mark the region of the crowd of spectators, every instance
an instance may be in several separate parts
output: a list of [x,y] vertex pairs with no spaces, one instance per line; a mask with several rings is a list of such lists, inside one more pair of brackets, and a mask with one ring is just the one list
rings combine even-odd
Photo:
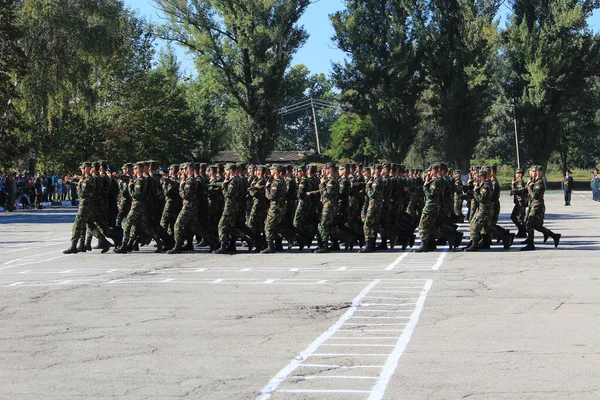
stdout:
[[8,211],[13,211],[19,207],[24,209],[33,208],[41,208],[42,203],[69,201],[75,201],[77,196],[75,183],[72,176],[68,175],[55,175],[51,173],[42,173],[38,171],[36,174],[26,173],[19,169],[17,172],[11,171],[0,171],[0,207]]

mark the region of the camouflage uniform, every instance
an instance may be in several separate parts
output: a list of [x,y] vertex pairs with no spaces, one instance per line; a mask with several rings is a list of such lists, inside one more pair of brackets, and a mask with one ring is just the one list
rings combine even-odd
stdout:
[[265,223],[265,228],[266,240],[271,247],[279,235],[283,218],[286,212],[286,205],[285,201],[286,193],[286,184],[284,178],[278,177],[269,183],[266,188],[266,196],[270,203],[267,216]]
[[319,236],[322,247],[322,249],[326,248],[331,237],[334,232],[336,225],[336,220],[339,203],[339,184],[336,178],[332,177],[327,177],[319,187],[321,192],[321,201],[322,205],[321,218],[318,227]]
[[160,225],[169,235],[174,236],[174,227],[180,212],[183,206],[183,201],[180,194],[180,183],[173,177],[166,177],[163,183],[163,191],[165,198],[165,204],[162,215]]
[[422,211],[419,226],[419,233],[422,243],[422,249],[425,249],[426,246],[430,246],[430,240],[434,239],[438,229],[439,219],[443,209],[443,198],[445,186],[446,185],[443,177],[438,176],[428,183],[424,185],[423,189],[425,197],[425,204]]
[[314,235],[312,227],[313,219],[311,212],[313,208],[310,192],[316,189],[312,187],[311,181],[308,177],[304,176],[299,179],[297,186],[297,204],[294,216],[293,225],[297,234],[308,244],[309,240],[312,241],[313,235]]
[[475,244],[481,240],[481,235],[490,229],[491,225],[491,219],[493,215],[493,189],[490,181],[486,179],[481,186],[479,184],[473,193],[474,199],[477,203],[476,212],[470,222],[470,239]]
[[511,192],[514,202],[514,207],[511,215],[511,219],[519,231],[516,237],[522,237],[526,236],[526,219],[528,200],[528,192],[524,180],[522,178],[516,179],[512,182]]
[[224,205],[222,214],[218,226],[218,234],[221,245],[228,245],[236,236],[236,227],[238,215],[241,209],[238,203],[243,182],[234,177],[222,183],[224,199]]
[[252,199],[251,204],[251,209],[246,222],[246,225],[251,229],[256,240],[260,242],[256,246],[258,250],[264,248],[264,244],[262,241],[262,236],[265,225],[265,220],[267,217],[267,211],[269,207],[269,202],[266,196],[266,188],[267,180],[263,177],[258,178],[256,176],[252,181],[250,188],[250,195]]
[[117,216],[116,223],[117,227],[122,227],[122,224],[126,218],[131,208],[132,200],[131,194],[129,193],[128,186],[129,182],[133,179],[132,177],[127,175],[123,175],[119,181],[119,198],[120,196],[119,205],[119,212]]
[[381,228],[380,224],[383,199],[383,182],[380,177],[373,176],[366,184],[366,189],[367,201],[365,202],[364,223],[364,234],[367,241],[375,242],[377,235]]
[[197,223],[198,204],[197,199],[198,194],[196,177],[189,176],[180,181],[179,194],[182,200],[182,207],[177,217],[174,227],[174,236],[177,250],[181,249],[183,244],[186,239],[190,239],[194,234],[194,228]]

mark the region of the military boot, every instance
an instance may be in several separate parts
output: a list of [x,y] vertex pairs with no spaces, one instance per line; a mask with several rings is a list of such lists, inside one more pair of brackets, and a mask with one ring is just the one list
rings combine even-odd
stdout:
[[462,241],[464,237],[464,233],[456,231],[455,235],[453,248],[459,248],[462,243]]
[[268,241],[267,246],[268,247],[260,252],[262,254],[275,254],[276,252],[275,245],[273,241]]
[[[90,238],[91,239],[86,239],[85,243],[85,247],[86,251],[91,251],[93,250],[91,245],[92,239]],[[99,244],[100,246],[100,243]]]
[[361,253],[372,253],[376,251],[375,243],[375,239],[374,238],[370,238],[366,240],[366,245],[361,248],[358,252]]
[[510,233],[502,232],[500,238],[503,244],[503,246],[505,250],[509,250],[512,244],[512,238]]
[[167,251],[167,254],[179,254],[183,252],[183,243],[181,242],[177,242],[174,248],[170,250]]
[[228,250],[228,243],[226,242],[222,242],[220,248],[214,251],[213,250],[213,254],[230,254]]
[[476,241],[472,241],[470,246],[464,249],[465,252],[478,252],[479,250],[478,242]]
[[158,237],[155,238],[155,239],[157,246],[155,252],[156,253],[158,254],[163,252],[163,245],[162,240]]
[[387,241],[387,237],[383,236],[381,238],[381,243],[377,246],[377,250],[388,250]]
[[67,249],[63,251],[63,254],[74,254],[78,253],[77,246],[77,241],[73,241],[70,248]]
[[85,239],[83,238],[81,238],[78,244],[77,251],[80,252],[86,252],[87,250],[85,246]]
[[536,250],[534,243],[534,237],[533,232],[528,232],[528,237],[526,241],[525,240],[526,246],[520,249],[520,251],[532,251]]
[[479,249],[490,249],[491,247],[491,239],[489,234],[484,234],[479,244],[478,242]]
[[278,251],[282,252],[284,250],[283,247],[282,242],[282,238],[278,237],[279,238],[276,238],[274,243],[275,247],[275,250]]
[[338,240],[334,240],[333,239],[332,244],[329,248],[329,251],[339,251],[341,250],[339,245],[339,241]]
[[554,243],[554,247],[557,248],[558,246],[562,235],[560,234],[553,234],[552,236]]

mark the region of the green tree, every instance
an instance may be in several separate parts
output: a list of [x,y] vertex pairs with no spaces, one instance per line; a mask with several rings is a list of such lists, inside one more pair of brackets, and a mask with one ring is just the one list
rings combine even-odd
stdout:
[[498,50],[498,26],[494,20],[501,2],[497,0],[436,0],[430,2],[427,27],[427,39],[428,56],[426,60],[426,71],[429,94],[424,100],[431,108],[431,117],[439,127],[442,134],[438,143],[441,156],[465,170],[469,167],[471,157],[481,135],[484,120],[494,99],[492,88]]
[[385,159],[401,161],[406,155],[415,136],[419,115],[415,107],[421,91],[423,79],[422,66],[423,54],[423,20],[427,19],[421,15],[425,3],[421,1],[397,0],[347,0],[346,9],[331,16],[335,32],[334,43],[349,56],[347,61],[334,65],[332,78],[336,86],[341,89],[341,101],[351,106],[354,112],[364,118],[369,117],[375,127],[370,137],[374,145]]
[[119,0],[107,0],[74,2],[66,0],[24,0],[20,11],[23,33],[23,46],[28,58],[28,71],[20,87],[23,98],[22,108],[27,120],[31,146],[43,157],[51,157],[53,170],[57,150],[61,150],[65,144],[70,142],[72,134],[77,133],[88,145],[93,143],[91,135],[94,130],[71,131],[73,121],[92,119],[99,103],[113,99],[101,99],[102,90],[112,83],[108,76],[123,57],[119,52],[124,36],[123,25],[127,24],[129,16]]
[[307,33],[296,23],[309,5],[311,0],[283,0],[275,1],[253,0],[154,0],[171,21],[162,32],[164,38],[178,42],[194,53],[203,64],[211,65],[219,75],[221,83],[238,108],[230,113],[231,127],[235,136],[234,144],[241,157],[261,163],[274,147],[277,137],[278,111],[282,103],[283,85],[285,75],[294,54],[306,41]]
[[512,14],[503,35],[504,41],[504,50],[512,69],[507,90],[517,101],[517,117],[519,121],[520,131],[524,138],[524,159],[544,166],[553,152],[569,143],[568,137],[572,135],[573,127],[572,122],[582,118],[588,119],[581,111],[579,104],[590,82],[590,78],[597,77],[600,65],[600,35],[594,35],[588,27],[587,20],[599,6],[599,1],[582,0],[564,1],[526,0],[514,0],[512,8]]
[[18,9],[20,2],[16,0],[0,0],[0,131],[0,160],[4,167],[12,166],[19,158],[25,154],[28,150],[17,133],[22,121],[16,105],[18,95],[17,86],[22,79],[26,71],[26,57],[21,45],[21,41],[23,34],[18,19]]
[[330,149],[326,154],[330,157],[336,160],[352,160],[366,163],[373,160],[379,155],[372,144],[370,138],[372,134],[374,127],[370,117],[363,118],[354,113],[343,113],[332,126],[332,144]]

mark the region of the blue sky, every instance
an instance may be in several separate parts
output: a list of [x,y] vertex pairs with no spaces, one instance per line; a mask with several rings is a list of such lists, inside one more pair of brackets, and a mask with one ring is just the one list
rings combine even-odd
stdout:
[[[312,73],[323,73],[328,74],[331,70],[331,63],[343,61],[344,56],[343,52],[336,48],[331,40],[334,32],[328,16],[337,11],[344,8],[344,0],[318,0],[310,5],[300,21],[310,35],[307,43],[299,50],[294,59],[295,64],[304,63]],[[160,13],[152,0],[124,0],[125,4],[145,16],[152,22],[161,23]],[[178,58],[186,75],[194,74],[194,67],[192,57],[181,48],[176,46]],[[596,32],[600,31],[600,13],[598,9],[589,20],[591,28]]]

